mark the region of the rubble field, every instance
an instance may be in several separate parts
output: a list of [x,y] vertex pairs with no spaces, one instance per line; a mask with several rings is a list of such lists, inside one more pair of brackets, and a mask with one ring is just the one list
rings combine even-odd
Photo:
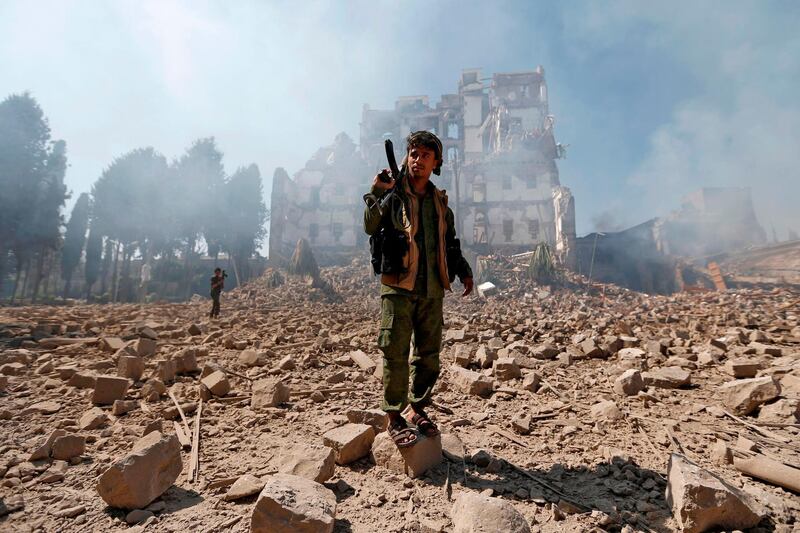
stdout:
[[400,452],[386,435],[386,418],[380,410],[379,285],[365,261],[322,270],[323,286],[271,270],[247,286],[222,294],[222,319],[209,321],[210,300],[197,296],[188,303],[0,307],[0,531],[265,531],[406,532],[703,531],[711,530],[800,531],[800,293],[788,287],[651,296],[571,276],[558,286],[538,286],[526,281],[522,272],[504,272],[482,296],[458,297],[458,287],[446,299],[441,371],[430,413],[443,433]]

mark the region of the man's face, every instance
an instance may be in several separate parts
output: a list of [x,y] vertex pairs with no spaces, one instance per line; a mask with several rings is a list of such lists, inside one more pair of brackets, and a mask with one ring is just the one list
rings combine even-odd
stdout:
[[434,150],[423,146],[415,146],[410,149],[407,160],[409,171],[412,177],[420,179],[426,179],[430,178],[431,173],[438,163]]
[[215,275],[216,277],[220,277],[221,275],[221,271],[215,271]]

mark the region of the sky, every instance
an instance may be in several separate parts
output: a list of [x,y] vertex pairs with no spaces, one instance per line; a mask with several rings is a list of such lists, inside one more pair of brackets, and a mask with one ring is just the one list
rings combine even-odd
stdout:
[[0,98],[30,90],[49,119],[53,137],[66,140],[70,165],[65,178],[74,198],[88,190],[112,159],[138,147],[152,146],[171,159],[179,156],[196,138],[215,136],[228,172],[255,162],[263,175],[267,203],[276,166],[296,173],[317,149],[343,130],[357,141],[362,105],[390,109],[398,96],[428,94],[434,103],[442,93],[455,93],[462,68],[482,67],[484,74],[545,68],[557,142],[569,145],[567,159],[559,162],[561,182],[575,195],[578,234],[624,228],[676,209],[683,195],[704,186],[751,186],[758,219],[767,232],[785,240],[788,230],[800,231],[800,5],[797,1],[503,1],[268,1],[92,0],[70,1],[3,0],[0,4]]

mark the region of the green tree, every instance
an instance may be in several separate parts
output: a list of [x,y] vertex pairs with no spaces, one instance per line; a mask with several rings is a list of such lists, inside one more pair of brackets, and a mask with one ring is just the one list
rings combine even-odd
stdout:
[[[128,277],[130,260],[136,247],[145,248],[146,242],[162,235],[166,220],[166,208],[163,188],[169,174],[166,158],[152,148],[135,149],[114,160],[103,172],[92,188],[93,206],[93,230],[96,225],[98,231],[115,243],[106,250],[107,261],[109,249],[114,251],[111,293],[113,301],[117,299],[120,285],[120,276],[126,281]],[[122,269],[119,268],[120,251],[122,255]]]
[[242,282],[249,278],[249,260],[258,249],[266,234],[265,223],[269,215],[264,202],[261,176],[258,168],[254,163],[249,166],[238,169],[225,185],[223,225],[220,226],[224,231],[224,248],[228,251],[236,266]]
[[28,265],[34,248],[33,237],[35,233],[30,227],[32,219],[40,208],[39,202],[48,188],[45,182],[48,175],[48,160],[51,150],[49,125],[40,106],[29,93],[10,95],[0,103],[0,229],[0,258],[0,290],[5,277],[4,269],[9,252],[13,252],[16,260],[17,272],[15,292],[23,269]]
[[91,301],[91,291],[100,274],[103,246],[102,235],[96,228],[93,222],[90,228],[86,246],[86,255],[84,271],[86,288],[86,297],[87,301]]
[[222,162],[223,155],[219,150],[213,137],[197,139],[173,165],[174,174],[169,195],[172,199],[177,233],[183,245],[185,297],[189,297],[192,288],[191,271],[191,258],[194,254],[198,240],[202,234],[207,243],[211,243],[212,248],[219,245],[223,238],[219,200],[222,195],[225,182],[225,174]]
[[67,224],[61,256],[61,275],[65,282],[63,297],[68,298],[69,296],[73,272],[80,262],[86,240],[86,235],[89,218],[89,197],[88,193],[81,193],[72,210],[69,221]]

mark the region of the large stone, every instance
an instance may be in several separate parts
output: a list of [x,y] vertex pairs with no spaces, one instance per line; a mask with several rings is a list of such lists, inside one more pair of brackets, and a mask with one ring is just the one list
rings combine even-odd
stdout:
[[603,358],[608,354],[599,346],[598,346],[594,339],[586,339],[580,343],[580,348],[582,352],[586,357],[593,358]]
[[264,357],[255,350],[251,349],[246,349],[241,352],[238,357],[239,363],[247,367],[264,366],[266,358]]
[[112,414],[115,416],[120,416],[125,414],[139,407],[139,402],[135,400],[116,400],[112,406]]
[[737,380],[726,383],[720,386],[719,390],[722,396],[722,400],[724,405],[738,415],[747,415],[753,412],[762,404],[771,401],[779,396],[781,390],[779,384],[770,376],[763,377]]
[[759,411],[758,417],[759,423],[797,424],[800,419],[800,400],[796,399],[780,399],[773,403],[762,406]]
[[375,371],[377,365],[374,360],[361,350],[356,350],[349,353],[350,357],[356,365],[366,372],[371,373]]
[[245,474],[237,479],[222,498],[226,501],[232,501],[251,496],[260,492],[263,488],[265,484],[264,480],[250,474]]
[[521,377],[521,371],[515,359],[510,357],[503,358],[499,358],[493,362],[493,374],[497,379],[505,381],[506,380],[516,379]]
[[760,362],[747,359],[729,359],[723,367],[724,371],[736,379],[745,378],[754,378],[762,366]]
[[477,363],[480,368],[491,368],[494,362],[497,358],[496,350],[494,350],[482,345],[478,348],[476,352],[475,357]]
[[67,385],[81,389],[95,388],[96,378],[95,374],[87,371],[82,371],[78,372],[76,371],[67,378]]
[[376,434],[386,430],[388,425],[388,417],[384,411],[377,409],[350,409],[346,415],[349,422],[359,424],[367,424],[373,427]]
[[125,355],[118,358],[117,369],[118,376],[131,379],[137,382],[142,377],[145,368],[144,359],[138,356],[129,356]]
[[416,443],[410,447],[398,448],[391,437],[386,431],[376,437],[372,445],[371,454],[372,460],[378,465],[398,473],[407,475],[413,478],[421,476],[428,470],[441,463],[443,457],[441,436],[429,438],[419,435]]
[[331,533],[334,527],[336,510],[336,497],[331,490],[318,483],[299,476],[284,474],[275,474],[267,479],[253,510],[250,529],[251,533],[274,533],[278,532],[297,533]]
[[92,397],[92,402],[96,404],[106,405],[112,405],[114,401],[124,399],[129,385],[129,380],[126,378],[115,376],[102,375],[97,376]]
[[603,400],[593,405],[590,410],[592,415],[595,419],[605,419],[607,420],[614,421],[624,418],[622,413],[614,401],[608,400]]
[[167,391],[165,384],[159,379],[155,378],[151,378],[141,387],[140,394],[141,398],[148,402],[155,402],[159,400],[161,396],[165,395]]
[[118,337],[104,337],[100,339],[100,346],[104,351],[111,352],[115,352],[125,347],[126,343],[125,341]]
[[668,484],[666,494],[667,501],[671,506],[675,518],[684,533],[699,533],[713,529],[740,530],[752,528],[760,522],[763,511],[745,494],[713,474],[703,469],[679,454],[672,454],[668,466]]
[[52,446],[51,454],[54,459],[61,460],[68,460],[81,455],[85,452],[85,437],[77,435],[64,435],[56,438],[53,443]]
[[645,385],[657,388],[672,389],[688,386],[691,382],[691,376],[689,372],[679,367],[665,367],[654,369],[651,371],[642,373],[642,375]]
[[487,533],[492,532],[515,533],[530,533],[530,528],[524,516],[509,502],[505,500],[478,493],[467,492],[460,495],[454,504],[451,511],[451,517],[453,524],[453,533]]
[[199,371],[197,357],[201,355],[207,355],[207,349],[195,347],[186,347],[172,360],[175,362],[175,373],[182,374],[193,373]]
[[464,444],[458,436],[452,433],[442,433],[440,437],[441,441],[442,449],[443,454],[449,459],[455,461],[463,461],[466,455]]
[[487,397],[491,395],[492,391],[492,382],[489,378],[482,374],[453,365],[450,368],[451,381],[455,387],[465,393],[473,395]]
[[647,368],[647,359],[645,351],[634,347],[620,349],[617,353],[618,366],[622,369],[630,369],[643,370]]
[[66,431],[62,429],[54,429],[44,442],[33,451],[28,459],[31,462],[36,460],[45,459],[49,457],[51,453],[53,443],[58,438],[66,435]]
[[156,349],[157,345],[155,340],[147,338],[142,337],[133,342],[133,347],[136,351],[137,355],[144,357],[150,356],[156,353]]
[[109,506],[127,509],[135,509],[145,507],[162,494],[173,484],[182,471],[181,446],[175,435],[164,435],[159,432],[151,432],[136,443],[128,455],[115,463],[100,476],[96,488],[103,499]]
[[105,425],[109,422],[109,417],[103,410],[97,407],[94,407],[82,415],[79,421],[79,426],[81,430],[90,430],[99,428]]
[[535,359],[544,360],[551,360],[556,358],[560,351],[552,345],[547,343],[539,345],[533,348],[531,354]]
[[251,408],[255,410],[271,407],[275,407],[290,400],[290,388],[282,382],[272,378],[255,381],[252,386]]
[[326,446],[300,445],[286,451],[278,458],[278,472],[300,476],[321,483],[325,482],[332,477],[335,471],[335,462],[336,452],[331,448]]
[[370,451],[375,436],[375,432],[372,426],[365,424],[355,424],[349,423],[334,429],[330,430],[323,435],[323,441],[325,445],[333,449],[336,455],[335,460],[337,464],[344,465],[355,461],[367,455]]
[[209,389],[214,396],[222,397],[229,393],[232,387],[224,372],[218,370],[201,379],[201,383]]
[[617,394],[625,396],[633,396],[637,394],[645,388],[644,381],[641,374],[638,370],[630,368],[617,378],[614,383],[614,390]]

